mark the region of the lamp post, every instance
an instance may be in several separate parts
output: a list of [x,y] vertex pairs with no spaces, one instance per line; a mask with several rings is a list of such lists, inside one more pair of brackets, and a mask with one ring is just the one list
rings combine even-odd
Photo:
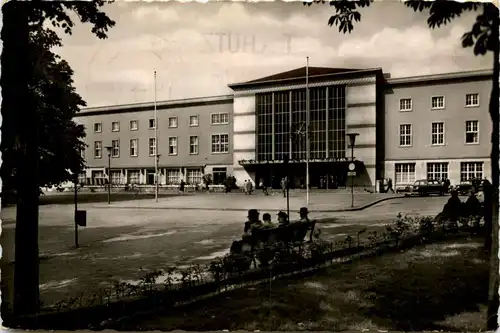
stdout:
[[159,163],[160,154],[156,154],[155,169],[156,167],[155,174],[155,201],[158,202],[159,192],[159,171],[158,167]]
[[356,174],[354,160],[354,148],[356,137],[360,134],[356,133],[348,133],[347,136],[349,137],[351,149],[351,162],[349,165],[349,173],[353,172],[354,176],[351,174],[348,175],[351,177],[351,207],[354,207],[354,177]]
[[289,200],[289,159],[289,155],[287,154],[286,153],[283,157],[284,167],[285,165],[286,179],[286,184],[285,182],[286,188],[286,194],[287,210],[288,220],[290,219]]
[[106,146],[105,148],[107,149],[108,153],[108,204],[110,204],[111,200],[111,172],[110,168],[111,164],[111,158],[112,146]]

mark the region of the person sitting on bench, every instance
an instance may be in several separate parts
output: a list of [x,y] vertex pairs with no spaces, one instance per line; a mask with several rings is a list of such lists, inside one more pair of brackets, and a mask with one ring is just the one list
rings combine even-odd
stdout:
[[263,225],[262,221],[259,220],[260,213],[259,213],[257,209],[250,209],[248,212],[248,220],[245,224],[244,231],[244,236],[251,235],[251,230],[254,228],[262,227]]
[[279,226],[285,226],[289,225],[288,215],[285,212],[281,211],[277,213]]
[[269,213],[265,213],[264,215],[263,213],[263,226],[268,228],[271,227],[275,227],[275,225],[271,220],[271,215]]
[[310,220],[308,216],[309,212],[307,207],[301,207],[299,213],[300,218],[298,222],[310,222]]

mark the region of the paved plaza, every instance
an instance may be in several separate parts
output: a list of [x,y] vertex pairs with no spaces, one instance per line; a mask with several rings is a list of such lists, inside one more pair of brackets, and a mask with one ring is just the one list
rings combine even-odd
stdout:
[[[141,200],[112,202],[110,206],[106,203],[94,204],[93,207],[105,208],[114,207],[112,208],[177,209],[224,210],[229,211],[246,211],[249,209],[256,208],[260,210],[269,210],[273,211],[286,210],[287,206],[287,202],[280,190],[273,190],[269,196],[265,196],[259,189],[251,195],[246,195],[238,191],[227,194],[223,193],[202,193],[195,195],[188,194],[163,198],[159,198],[158,203],[153,199],[147,199]],[[341,189],[330,191],[314,191],[310,193],[310,202],[308,206],[305,191],[299,190],[290,192],[289,204],[291,211],[298,211],[300,207],[307,206],[310,211],[314,211],[333,212],[352,209],[352,198],[350,190]],[[361,189],[354,192],[354,208],[360,208],[378,201],[394,197],[400,197],[402,195],[378,193],[370,193]]]
[[[73,205],[48,205],[40,207],[40,270],[41,298],[47,304],[62,298],[67,294],[75,296],[81,292],[90,293],[97,290],[100,284],[110,280],[137,281],[142,274],[141,270],[165,269],[170,266],[184,267],[194,263],[206,263],[216,257],[226,254],[232,241],[240,237],[246,217],[245,212],[185,209],[134,209],[133,204],[142,207],[152,206],[154,201],[147,204],[140,201],[118,203],[111,208],[103,208],[106,204],[90,204],[80,205],[80,209],[87,209],[88,226],[79,230],[80,247],[76,249],[74,245]],[[365,227],[372,228],[381,227],[395,218],[398,212],[415,215],[436,215],[441,209],[448,197],[432,197],[428,198],[397,198],[379,203],[364,210],[333,213],[312,211],[311,218],[324,220],[319,225],[322,231],[321,238],[329,240],[355,233]],[[6,279],[12,278],[14,254],[15,208],[11,207],[2,210],[3,274]],[[258,207],[264,212],[276,213],[280,206],[267,210],[262,208],[265,202],[279,199],[255,196],[217,194],[198,198],[198,206],[203,207],[215,206],[215,202],[222,206],[225,202],[243,208]],[[161,199],[159,206],[168,206],[175,202],[184,203],[196,200],[196,196]],[[320,201],[321,196],[313,195],[310,200],[328,206],[327,200]],[[295,198],[293,210],[302,205],[301,198]],[[360,201],[363,194],[359,193],[356,198]],[[118,208],[119,204],[129,208]],[[333,194],[330,200],[336,200]]]

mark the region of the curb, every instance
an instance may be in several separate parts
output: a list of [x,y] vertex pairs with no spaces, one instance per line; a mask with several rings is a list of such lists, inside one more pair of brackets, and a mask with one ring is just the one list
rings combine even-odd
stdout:
[[[203,207],[167,207],[135,206],[124,206],[120,207],[112,206],[106,206],[92,206],[92,208],[117,209],[134,209],[157,210],[190,210],[213,211],[224,211],[243,212],[247,212],[249,209],[237,208],[225,208]],[[355,207],[351,208],[318,210],[314,210],[314,213],[336,213],[343,212],[360,211],[366,209],[375,205],[382,202],[390,200],[397,199],[406,198],[402,195],[400,196],[395,196],[378,199],[371,202],[362,206]],[[263,209],[257,208],[259,211],[272,210],[273,209]]]

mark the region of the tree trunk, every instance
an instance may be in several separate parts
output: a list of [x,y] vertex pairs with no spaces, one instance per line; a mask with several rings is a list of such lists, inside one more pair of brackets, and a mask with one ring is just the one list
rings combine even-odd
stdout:
[[15,167],[15,185],[17,192],[15,243],[14,290],[14,320],[20,316],[38,313],[39,306],[39,276],[38,245],[38,200],[39,196],[38,175],[38,146],[37,139],[38,125],[36,107],[34,99],[29,90],[29,85],[33,75],[33,59],[37,56],[29,53],[29,43],[28,20],[29,2],[8,2],[3,6],[4,22],[2,33],[3,44],[2,65],[2,83],[3,95],[2,112],[5,116],[2,128],[2,135],[7,135],[14,148],[14,152],[6,156],[12,160]]
[[[491,141],[492,145],[491,158],[492,177],[491,202],[491,212],[485,215],[485,223],[486,231],[485,244],[485,249],[489,251],[490,257],[490,271],[489,282],[487,328],[489,330],[496,330],[498,325],[499,291],[499,261],[498,257],[499,245],[499,191],[499,132],[500,128],[499,123],[499,102],[498,98],[499,90],[499,54],[498,43],[495,43],[495,49],[493,53],[493,83],[489,108],[491,119],[493,124],[492,129]],[[498,29],[492,29],[492,34],[491,38],[495,41],[498,41]],[[498,27],[498,19],[493,25],[493,27]],[[498,17],[498,10],[495,17]]]

